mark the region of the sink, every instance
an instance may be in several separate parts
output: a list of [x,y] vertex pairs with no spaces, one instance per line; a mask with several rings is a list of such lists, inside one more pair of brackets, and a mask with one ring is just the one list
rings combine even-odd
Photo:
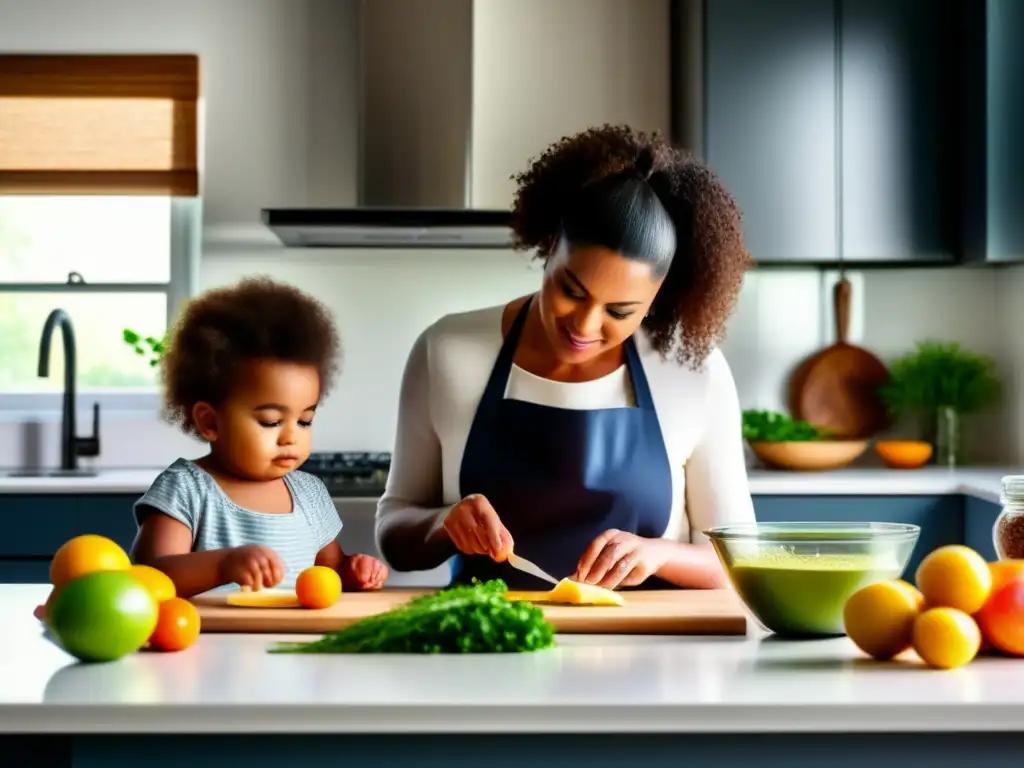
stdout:
[[94,477],[98,476],[98,471],[90,469],[82,469],[68,470],[44,468],[37,469],[23,469],[0,471],[0,478],[81,478]]

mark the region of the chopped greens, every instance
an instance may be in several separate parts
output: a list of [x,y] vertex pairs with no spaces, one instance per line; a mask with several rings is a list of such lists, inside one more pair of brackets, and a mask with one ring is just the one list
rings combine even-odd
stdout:
[[742,416],[742,427],[743,437],[750,442],[804,442],[825,439],[827,434],[805,421],[795,420],[784,413],[762,410],[745,410]]
[[427,654],[515,653],[541,650],[555,646],[554,629],[538,606],[525,602],[511,601],[506,597],[507,586],[501,579],[454,587],[416,598],[387,612],[366,618],[314,641],[302,643],[281,643],[269,650],[274,653],[404,653]]

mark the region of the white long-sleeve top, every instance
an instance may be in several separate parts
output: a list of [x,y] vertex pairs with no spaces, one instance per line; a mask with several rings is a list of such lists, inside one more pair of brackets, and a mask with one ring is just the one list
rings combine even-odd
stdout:
[[[444,316],[421,333],[410,352],[401,385],[397,433],[386,488],[376,511],[377,546],[390,525],[412,512],[420,516],[424,509],[446,509],[461,500],[459,478],[464,449],[480,401],[503,342],[501,323],[504,305]],[[670,356],[664,360],[641,331],[634,338],[649,385],[672,469],[672,513],[663,537],[683,542],[707,541],[701,532],[713,526],[755,520],[742,446],[741,412],[732,373],[721,350],[714,350],[698,372],[679,364]],[[591,409],[632,406],[632,388],[626,365],[599,379],[580,383],[558,382],[538,377],[514,365],[506,387],[506,398],[561,408]]]

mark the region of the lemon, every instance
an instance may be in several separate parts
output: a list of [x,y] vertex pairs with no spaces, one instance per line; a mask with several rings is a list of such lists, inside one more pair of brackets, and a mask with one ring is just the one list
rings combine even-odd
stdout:
[[864,587],[853,594],[845,603],[843,617],[845,630],[852,642],[864,653],[878,660],[888,660],[912,647],[913,627],[924,601],[921,595],[912,585],[900,580],[879,582]]
[[176,596],[176,591],[173,581],[162,571],[147,565],[135,564],[128,569],[129,573],[140,581],[158,603],[168,600]]
[[954,608],[968,614],[976,613],[985,602],[992,588],[993,576],[988,564],[980,554],[966,546],[957,545],[939,547],[924,558],[916,571],[916,582],[929,608],[940,607]]
[[968,663],[976,656],[980,648],[982,638],[980,630],[972,617],[963,611],[948,607],[929,608],[917,617],[913,629],[913,648],[924,662],[930,666],[941,669],[952,669]]

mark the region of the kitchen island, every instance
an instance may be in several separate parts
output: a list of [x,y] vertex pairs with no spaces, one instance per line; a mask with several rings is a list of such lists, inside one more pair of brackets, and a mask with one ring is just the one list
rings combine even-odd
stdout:
[[0,585],[0,765],[148,766],[211,765],[229,761],[249,766],[390,765],[564,765],[576,759],[590,766],[675,763],[729,765],[780,758],[787,765],[929,765],[1014,763],[1024,751],[1024,659],[981,658],[957,671],[926,670],[915,659],[886,665],[864,661],[846,638],[802,642],[782,641],[754,630],[746,637],[566,636],[552,651],[509,656],[388,656],[270,655],[266,648],[280,636],[203,634],[194,647],[178,654],[140,653],[111,664],[79,665],[50,642],[30,612],[49,592],[44,585]]

